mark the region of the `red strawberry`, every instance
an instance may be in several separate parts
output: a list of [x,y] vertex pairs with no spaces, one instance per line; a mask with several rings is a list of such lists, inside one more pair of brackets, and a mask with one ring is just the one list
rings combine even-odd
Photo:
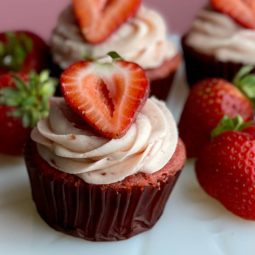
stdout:
[[136,64],[119,59],[113,59],[109,55],[107,59],[92,62],[86,61],[81,61],[74,64],[64,71],[61,77],[61,81],[62,91],[65,98],[71,109],[77,113],[96,130],[102,135],[109,138],[116,138],[124,135],[134,120],[138,111],[143,105],[148,95],[149,89],[149,84],[143,69]]
[[39,76],[32,72],[28,75],[19,73],[15,74],[15,76],[10,73],[0,75],[0,142],[0,153],[12,155],[18,155],[22,153],[23,146],[27,137],[30,132],[31,127],[35,126],[35,125],[39,119],[46,117],[48,110],[48,98],[54,93],[55,81],[48,78],[48,72],[44,71]]
[[255,180],[255,132],[250,132],[252,129],[255,130],[255,125],[251,126],[248,133],[246,128],[241,131],[227,131],[222,133],[211,141],[204,149],[201,153],[196,163],[196,172],[199,183],[207,193],[218,200],[228,209],[237,215],[247,219],[251,219],[255,220],[255,188],[254,184]]
[[211,4],[214,9],[218,11],[226,14],[230,16],[237,22],[241,25],[248,28],[254,29],[255,27],[255,1],[253,0],[211,0]]
[[73,4],[74,11],[81,29],[82,34],[88,42],[95,44],[103,42],[105,40],[126,21],[131,17],[135,15],[140,5],[141,1],[142,0],[80,0],[72,0]]
[[0,75],[9,71],[29,72],[30,70],[40,71],[48,66],[49,62],[49,49],[45,42],[41,38],[35,34],[30,32],[24,31],[18,31],[14,32],[10,32],[0,33]]
[[238,74],[235,79],[235,83],[238,88],[237,88],[230,83],[222,79],[207,79],[197,83],[191,90],[185,105],[180,119],[179,126],[180,135],[186,146],[188,157],[194,157],[198,156],[199,152],[203,147],[211,138],[211,132],[217,125],[224,115],[232,117],[239,115],[246,121],[253,119],[253,106],[247,95],[252,99],[254,92],[254,76],[248,74],[252,68],[249,67],[244,67]]

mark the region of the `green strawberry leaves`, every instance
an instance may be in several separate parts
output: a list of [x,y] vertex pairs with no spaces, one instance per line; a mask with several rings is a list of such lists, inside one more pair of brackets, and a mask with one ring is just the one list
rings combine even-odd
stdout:
[[27,81],[22,80],[19,76],[13,75],[12,78],[16,86],[14,88],[8,87],[0,90],[0,104],[3,105],[13,107],[9,114],[16,118],[21,118],[24,127],[34,127],[40,119],[47,117],[49,109],[49,98],[54,94],[57,83],[55,79],[49,77],[49,71],[42,71],[39,75],[32,71],[29,73]]
[[5,34],[6,36],[6,43],[0,42],[0,67],[7,68],[8,70],[15,71],[19,71],[22,67],[26,57],[28,53],[32,51],[33,47],[33,42],[31,38],[30,38],[26,35],[22,33],[18,35],[14,33],[10,32],[9,32]]
[[212,139],[213,138],[217,136],[218,136],[224,132],[229,131],[241,131],[246,128],[252,125],[254,123],[252,122],[245,122],[241,116],[239,115],[234,118],[229,118],[228,116],[224,116],[216,127],[217,128],[214,128],[211,134]]

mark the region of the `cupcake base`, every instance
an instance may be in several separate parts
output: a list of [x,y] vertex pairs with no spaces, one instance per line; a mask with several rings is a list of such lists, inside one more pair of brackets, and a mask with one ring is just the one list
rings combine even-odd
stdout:
[[182,44],[184,59],[185,61],[187,80],[190,87],[200,80],[211,77],[218,78],[222,78],[232,82],[234,77],[243,65],[243,64],[239,63],[229,62],[223,62],[218,60],[214,57],[203,53],[201,53],[189,46],[186,42],[186,38],[185,35],[182,39]]
[[44,220],[53,228],[64,233],[92,241],[109,241],[126,239],[151,228],[157,221],[161,215],[165,206],[166,202],[184,164],[185,160],[185,151],[183,143],[179,142],[175,153],[172,158],[164,168],[151,175],[140,173],[127,177],[124,181],[106,185],[95,185],[86,183],[77,176],[61,172],[51,166],[38,155],[35,142],[29,141],[26,147],[25,158],[31,185],[33,199],[39,213]]

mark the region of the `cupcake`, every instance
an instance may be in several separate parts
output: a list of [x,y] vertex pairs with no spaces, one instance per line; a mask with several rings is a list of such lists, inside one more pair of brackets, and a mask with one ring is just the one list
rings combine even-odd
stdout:
[[[210,77],[221,77],[230,81],[232,81],[235,75],[243,65],[255,65],[255,47],[254,43],[255,37],[255,14],[252,13],[252,7],[245,3],[245,1],[240,1],[240,5],[239,7],[235,1],[227,1],[226,6],[223,1],[216,1],[212,0],[209,7],[203,9],[199,12],[192,25],[189,31],[183,36],[182,41],[184,56],[186,64],[187,78],[190,86],[199,80]],[[242,14],[242,8],[244,11]]]
[[88,240],[97,241],[103,241],[122,240],[149,229],[155,224],[161,215],[173,187],[185,162],[185,147],[179,138],[175,122],[171,113],[163,102],[155,98],[147,99],[149,86],[144,71],[136,64],[120,60],[112,60],[91,62],[83,61],[71,65],[61,76],[61,87],[65,98],[52,98],[49,117],[39,122],[32,132],[31,138],[26,147],[25,158],[31,185],[33,199],[40,215],[51,227],[62,232]]
[[[180,56],[175,45],[168,39],[166,25],[160,14],[149,8],[140,4],[140,0],[124,1],[119,1],[107,7],[107,11],[103,15],[97,6],[90,5],[87,0],[74,0],[72,6],[68,6],[60,15],[55,29],[52,34],[50,42],[53,58],[57,66],[62,70],[74,62],[81,59],[95,59],[102,56],[114,50],[118,52],[123,58],[140,65],[146,71],[151,83],[151,94],[156,96],[161,99],[166,99],[169,93],[172,82],[176,71],[180,63]],[[106,20],[111,19],[111,26],[107,27],[104,23],[110,23]],[[103,20],[102,24],[98,24],[98,20]],[[91,38],[91,33],[95,38]],[[97,36],[101,36],[99,40]]]

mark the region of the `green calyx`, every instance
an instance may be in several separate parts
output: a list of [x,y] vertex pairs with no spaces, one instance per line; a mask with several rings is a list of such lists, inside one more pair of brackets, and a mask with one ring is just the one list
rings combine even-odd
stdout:
[[233,83],[236,87],[250,99],[254,106],[255,106],[255,74],[251,73],[253,71],[254,67],[254,66],[249,65],[241,68],[234,78]]
[[122,60],[123,59],[117,52],[113,51],[109,52],[106,54],[111,57],[113,60],[117,61],[118,60]]
[[24,127],[34,127],[40,119],[47,117],[49,110],[49,98],[54,94],[57,83],[57,80],[49,77],[49,71],[45,70],[38,74],[32,71],[28,76],[27,81],[22,80],[20,77],[13,75],[13,80],[16,86],[15,88],[8,87],[0,90],[0,104],[3,105],[13,107],[13,110],[9,111],[10,116],[17,118],[21,118]]
[[22,67],[26,57],[28,53],[32,51],[33,47],[33,40],[26,35],[27,34],[21,33],[18,35],[14,33],[10,32],[9,32],[5,34],[6,36],[6,43],[0,42],[0,67],[5,68],[12,71],[19,71]]
[[227,131],[241,131],[245,128],[246,128],[252,125],[252,122],[245,122],[241,116],[239,115],[234,118],[229,118],[228,116],[224,116],[219,123],[216,128],[214,128],[211,134],[212,139],[213,138]]

